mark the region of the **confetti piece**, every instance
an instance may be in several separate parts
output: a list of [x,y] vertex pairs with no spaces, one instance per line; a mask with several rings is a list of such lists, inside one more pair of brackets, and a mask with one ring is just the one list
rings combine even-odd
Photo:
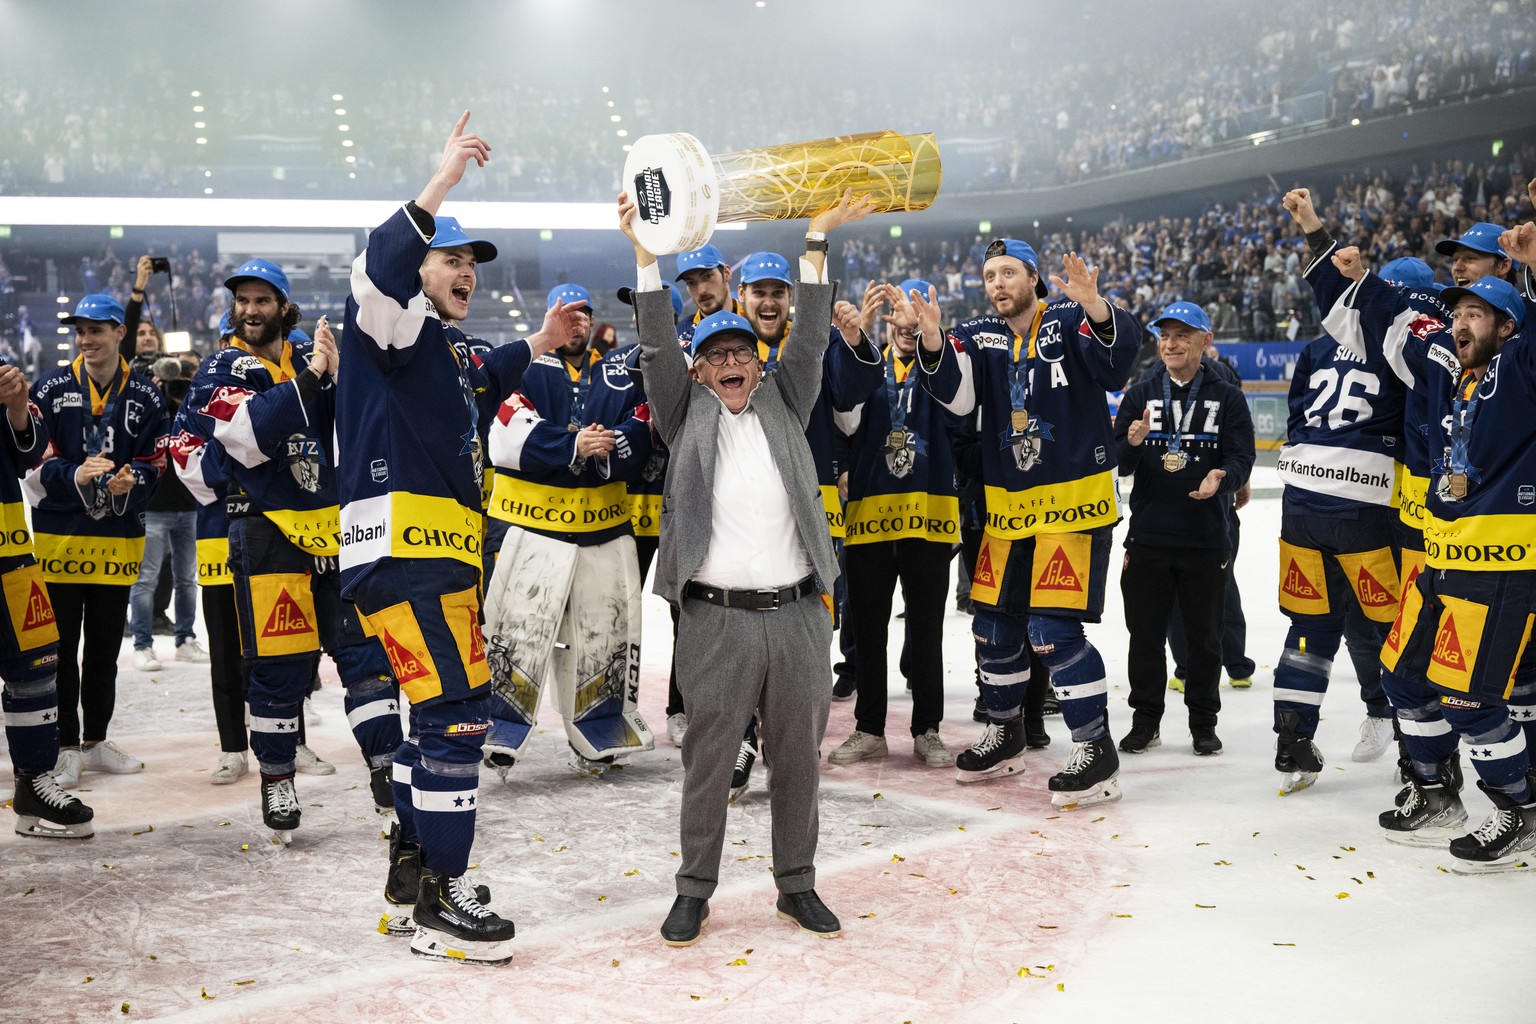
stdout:
[[606,901],[607,898],[606,895],[602,895],[596,898],[598,902]]
[[1128,914],[1123,914],[1117,913],[1112,915],[1112,917],[1117,918],[1130,918],[1134,915]]
[[249,979],[245,980],[239,981],[232,983],[236,986],[243,986],[250,985],[255,983],[255,979]]
[[220,827],[226,827],[232,824],[228,821],[221,821],[216,824]]
[[922,874],[918,873],[909,873],[909,877],[920,878],[926,878],[926,876]]
[[861,846],[869,846],[873,844],[869,841],[865,841],[861,843]]
[[1340,892],[1336,894],[1336,898],[1341,900],[1350,898],[1350,894],[1347,892]]
[[[669,856],[676,857],[680,857],[680,852],[676,851],[669,852]],[[697,996],[693,998],[698,998]]]
[[877,792],[873,794],[872,799],[878,800],[883,798],[883,793]]
[[1229,862],[1224,860],[1220,860],[1213,863],[1218,866],[1231,866]]
[[1056,987],[1058,992],[1064,992],[1064,984],[1058,983]]
[[123,1014],[128,1014],[130,1011],[130,1004],[126,1002],[123,1002],[120,1007],[120,1012]]
[[200,995],[203,1000],[213,1000],[218,998],[214,996],[210,996],[206,991],[205,987],[201,989]]
[[536,842],[544,842],[543,836],[535,835],[531,838]]
[[744,955],[750,956],[755,951],[753,948],[749,948],[744,951]]
[[1363,883],[1361,879],[1352,876],[1350,879],[1358,885],[1362,885]]
[[727,966],[744,966],[748,965],[748,960],[744,958],[738,958],[729,962]]
[[998,811],[1002,809],[1001,805],[987,808],[985,809],[990,812],[993,811]]
[[102,865],[103,869],[109,870],[113,870],[114,866],[110,864],[103,863]]
[[956,826],[958,831],[964,831],[966,830],[965,826],[961,825],[960,826]]
[[1437,871],[1444,873],[1449,873],[1446,868],[1441,866],[1437,866]]
[[240,848],[242,852],[248,852],[249,848],[248,844],[241,844]]
[[86,976],[81,983],[84,984],[88,984],[94,980],[94,976]]
[[1371,879],[1375,878],[1374,872],[1366,871],[1366,877]]
[[1195,908],[1200,909],[1214,909],[1216,905],[1208,905],[1194,904]]
[[148,955],[148,959],[152,961],[157,961],[158,957],[155,955]]
[[1251,837],[1256,837],[1260,835],[1260,832],[1256,831],[1251,834],[1253,836]]
[[636,875],[639,873],[639,869],[632,869],[632,870],[625,872],[625,877],[631,877]]
[[376,929],[379,934],[388,935],[388,923],[390,915],[384,912],[381,916]]
[[1120,838],[1120,834],[1112,834],[1110,838],[1112,839],[1116,839]]
[[905,858],[898,854],[892,854],[892,862],[904,862]]
[[616,968],[620,966],[620,961],[616,959],[611,961],[611,967]]
[[1105,816],[1101,816],[1094,819],[1089,823],[1097,823],[1101,822],[1105,820]]
[[703,997],[696,995],[690,995],[690,999],[693,1001],[700,1001]]
[[1209,842],[1200,842],[1195,844],[1196,847],[1203,847],[1211,845]]
[[1303,876],[1308,880],[1316,880],[1315,876],[1307,875]]
[[1294,865],[1298,871],[1305,871],[1306,869],[1302,866],[1298,864],[1299,865]]
[[1340,849],[1349,852],[1355,852],[1355,848],[1348,846],[1341,846]]
[[1114,888],[1121,888],[1130,887],[1130,883],[1119,883],[1117,884],[1113,884],[1109,887]]
[[1296,944],[1294,943],[1272,943],[1273,946],[1280,947],[1287,947],[1294,948]]
[[1022,967],[1017,970],[1017,976],[1020,977],[1038,977],[1032,973],[1028,967]]
[[958,890],[952,888],[948,889],[949,894],[953,895],[958,894]]
[[860,919],[869,919],[878,916],[874,913],[867,913],[865,914],[859,915]]
[[1043,930],[1056,930],[1059,926],[1051,925],[1046,925],[1042,924],[1036,927]]
[[137,836],[153,832],[154,828],[153,825],[149,825],[143,830],[133,832],[132,835]]
[[35,887],[31,887],[20,895],[25,896],[29,896],[35,893],[36,890]]
[[555,848],[553,852],[563,852],[567,850],[569,846],[563,845]]

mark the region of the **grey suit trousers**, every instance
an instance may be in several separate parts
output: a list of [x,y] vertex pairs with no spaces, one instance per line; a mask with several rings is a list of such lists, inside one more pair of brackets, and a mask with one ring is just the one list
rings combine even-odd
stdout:
[[819,832],[819,749],[827,724],[832,684],[830,662],[832,619],[819,595],[812,594],[770,612],[725,608],[685,596],[681,605],[676,648],[677,674],[689,721],[681,753],[685,771],[681,811],[681,866],[676,876],[677,894],[708,899],[717,887],[725,833],[731,777],[744,730],[755,710],[760,712],[761,750],[772,766],[771,802],[773,871],[779,892],[802,892],[815,886],[814,860]]

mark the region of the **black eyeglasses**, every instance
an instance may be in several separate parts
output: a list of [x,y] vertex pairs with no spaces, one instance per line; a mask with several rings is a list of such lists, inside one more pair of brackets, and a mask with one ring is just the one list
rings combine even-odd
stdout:
[[701,357],[712,366],[721,366],[725,364],[728,357],[736,364],[745,364],[758,359],[758,353],[755,347],[742,345],[726,348],[717,346],[706,350]]

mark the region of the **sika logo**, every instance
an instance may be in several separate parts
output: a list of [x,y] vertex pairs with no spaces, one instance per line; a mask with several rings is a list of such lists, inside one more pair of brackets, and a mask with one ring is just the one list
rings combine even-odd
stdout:
[[21,630],[25,632],[55,624],[55,618],[51,605],[39,584],[33,581],[28,601],[26,617]]
[[395,639],[386,629],[381,632],[381,640],[388,659],[398,682],[402,684],[424,678],[430,674],[420,659]]
[[278,637],[299,635],[311,632],[313,628],[306,618],[302,610],[286,589],[281,589],[262,631],[263,637]]
[[1302,571],[1293,558],[1288,568],[1282,592],[1290,596],[1307,600],[1314,600],[1321,599],[1322,595]]
[[1058,546],[1055,553],[1050,558],[1036,583],[1036,590],[1061,590],[1082,592],[1083,588],[1082,580],[1066,556],[1062,548]]
[[981,549],[973,576],[974,585],[985,587],[995,587],[997,583],[994,574],[991,555],[991,546],[984,543]]
[[1356,583],[1356,589],[1362,605],[1369,607],[1383,607],[1393,603],[1394,599],[1391,593],[1362,566],[1359,571]]
[[1448,614],[1436,638],[1432,658],[1434,662],[1458,672],[1467,672],[1466,659],[1460,643],[1453,614]]

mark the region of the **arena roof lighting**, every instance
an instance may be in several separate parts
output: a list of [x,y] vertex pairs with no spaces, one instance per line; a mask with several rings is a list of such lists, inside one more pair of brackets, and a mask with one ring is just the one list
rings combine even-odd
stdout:
[[[41,197],[0,197],[0,223],[15,225],[58,226],[124,225],[129,226],[228,228],[371,228],[383,222],[402,204],[392,200],[289,200],[217,198]],[[478,230],[616,230],[616,214],[612,203],[447,202],[441,212],[456,217]],[[746,230],[743,223],[720,224],[716,230]]]

